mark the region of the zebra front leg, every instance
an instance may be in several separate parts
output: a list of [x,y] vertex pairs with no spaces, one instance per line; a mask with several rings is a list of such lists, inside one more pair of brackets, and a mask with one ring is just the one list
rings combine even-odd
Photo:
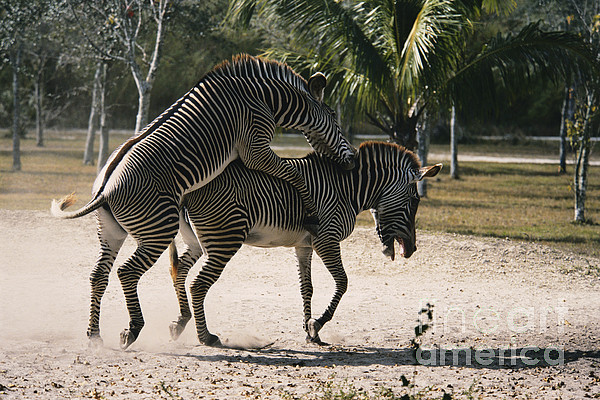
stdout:
[[298,264],[300,283],[300,289],[303,303],[304,325],[304,329],[307,334],[306,341],[319,344],[322,343],[318,335],[318,329],[314,330],[314,319],[312,318],[311,303],[313,293],[313,289],[311,277],[311,262],[313,249],[310,247],[296,247],[295,250]]
[[102,346],[99,324],[101,301],[104,293],[108,284],[109,275],[117,255],[127,235],[127,234],[117,222],[108,209],[100,208],[97,213],[98,236],[101,246],[96,264],[90,276],[91,292],[89,321],[87,335],[90,341],[90,346]]
[[185,288],[185,284],[188,273],[190,269],[202,255],[202,250],[197,238],[190,225],[186,220],[183,209],[180,215],[180,231],[185,245],[185,249],[182,256],[178,258],[177,249],[173,241],[169,246],[171,269],[171,274],[180,309],[180,314],[176,321],[172,322],[169,327],[171,339],[176,341],[185,328],[192,315],[189,306],[187,294]]
[[240,157],[244,163],[248,168],[261,171],[290,183],[299,193],[305,209],[305,218],[303,224],[304,228],[313,236],[318,236],[319,222],[317,214],[317,209],[308,190],[303,175],[294,167],[280,158],[269,146],[269,142],[257,136],[253,140],[250,151],[240,151]]
[[307,328],[310,336],[318,338],[318,333],[325,323],[331,320],[340,301],[347,288],[348,280],[342,264],[339,242],[330,242],[326,243],[319,243],[315,245],[315,250],[332,276],[335,282],[335,289],[334,294],[327,308],[321,316],[317,319],[312,319],[308,321]]

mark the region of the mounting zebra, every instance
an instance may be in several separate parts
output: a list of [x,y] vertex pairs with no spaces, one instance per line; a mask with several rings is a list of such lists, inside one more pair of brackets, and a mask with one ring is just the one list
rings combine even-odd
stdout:
[[[415,217],[419,203],[416,182],[436,175],[442,168],[441,164],[423,168],[413,153],[395,144],[371,142],[360,145],[355,169],[343,172],[329,160],[314,152],[301,159],[288,160],[304,177],[309,191],[315,201],[321,226],[318,236],[313,237],[303,228],[301,199],[291,186],[278,179],[258,171],[247,170],[240,161],[231,163],[220,176],[202,188],[184,196],[180,230],[185,244],[185,251],[179,259],[173,242],[170,247],[172,268],[171,273],[180,308],[180,317],[170,325],[172,339],[177,339],[184,329],[191,316],[185,285],[185,281],[189,270],[202,254],[203,248],[208,257],[191,286],[192,305],[199,341],[209,345],[220,345],[220,339],[208,331],[204,311],[204,301],[210,287],[216,282],[227,263],[243,244],[261,247],[295,247],[299,271],[304,313],[304,325],[308,341],[320,343],[318,332],[333,316],[339,302],[347,287],[347,277],[342,264],[339,243],[349,236],[354,228],[357,216],[361,211],[371,209],[376,223],[376,229],[384,249],[384,254],[395,259],[395,240],[401,255],[407,258],[416,250]],[[311,281],[311,258],[314,250],[335,280],[335,291],[327,309],[316,319],[312,317],[311,300],[313,289]],[[183,216],[186,210],[195,232]]]
[[52,203],[52,215],[63,218],[76,218],[96,210],[100,253],[90,277],[92,287],[88,338],[101,343],[99,326],[100,304],[116,256],[128,233],[138,242],[135,252],[117,271],[123,289],[130,318],[129,328],[121,332],[120,343],[124,350],[136,340],[144,324],[137,292],[138,281],[166,249],[178,231],[180,203],[185,193],[198,189],[219,175],[231,161],[239,157],[248,168],[262,171],[290,183],[298,192],[303,204],[304,226],[313,233],[317,233],[316,209],[302,176],[291,164],[283,161],[269,148],[276,126],[300,129],[313,148],[347,169],[354,166],[355,150],[344,138],[331,109],[322,102],[326,80],[323,74],[317,73],[307,81],[290,69],[287,65],[248,56],[238,56],[230,62],[225,62],[208,73],[186,94],[138,134],[121,145],[111,156],[94,183],[92,200],[75,212],[64,212],[66,208],[75,202],[73,195]]

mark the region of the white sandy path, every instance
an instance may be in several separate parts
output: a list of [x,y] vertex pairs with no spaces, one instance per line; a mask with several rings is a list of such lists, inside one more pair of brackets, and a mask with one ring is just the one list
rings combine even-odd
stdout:
[[[295,258],[291,249],[260,249],[245,247],[237,254],[209,294],[206,305],[209,328],[226,340],[247,350],[205,348],[198,345],[191,322],[178,342],[170,342],[167,327],[178,311],[164,256],[141,280],[139,292],[147,324],[137,342],[126,353],[118,349],[118,334],[127,324],[127,314],[115,269],[103,302],[101,326],[105,347],[90,351],[85,335],[89,298],[88,277],[98,250],[93,217],[70,221],[59,221],[42,212],[0,211],[0,399],[115,398],[123,399],[186,398],[281,398],[284,393],[311,398],[321,394],[324,381],[374,391],[379,387],[392,388],[397,394],[422,392],[441,399],[443,389],[457,398],[481,395],[485,398],[577,398],[600,395],[600,303],[599,260],[563,253],[540,245],[443,234],[419,233],[418,250],[410,260],[390,261],[384,258],[373,229],[359,228],[343,245],[343,258],[351,283],[333,320],[323,328],[321,338],[333,344],[324,348],[305,344]],[[435,365],[416,366],[409,345],[419,308],[428,301],[434,303],[435,326],[423,339],[424,349],[434,349]],[[316,256],[312,275],[315,283],[314,314],[322,311],[332,294],[333,282]],[[470,362],[464,350],[453,366],[451,349],[472,349]],[[128,240],[117,263],[133,251],[133,242]],[[406,375],[416,387],[403,388],[400,375]],[[550,363],[560,360],[562,365],[550,366],[543,363],[545,349]],[[432,352],[423,352],[423,363],[430,363]],[[249,349],[273,342],[264,350]],[[438,357],[446,349],[447,358]],[[537,353],[526,346],[540,348]]]

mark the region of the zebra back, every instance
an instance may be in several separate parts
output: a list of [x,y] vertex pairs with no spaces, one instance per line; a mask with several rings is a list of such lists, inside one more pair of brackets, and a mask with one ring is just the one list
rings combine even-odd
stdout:
[[[314,151],[302,158],[285,159],[301,172],[317,207],[322,230],[331,237],[341,241],[353,231],[356,217],[361,211],[375,207],[384,193],[392,187],[408,184],[410,172],[421,167],[415,154],[396,144],[377,142],[367,142],[360,145],[355,169],[348,171],[342,169],[328,158]],[[286,182],[259,171],[251,170],[245,167],[241,161],[237,160],[229,165],[221,175],[204,187],[185,196],[184,204],[189,207],[194,207],[193,212],[203,214],[206,222],[215,221],[224,201],[231,201],[243,208],[249,219],[254,224],[289,230],[302,230],[302,205],[297,191]]]

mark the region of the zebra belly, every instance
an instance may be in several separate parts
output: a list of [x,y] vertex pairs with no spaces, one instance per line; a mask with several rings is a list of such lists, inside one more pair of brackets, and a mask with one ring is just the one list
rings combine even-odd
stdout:
[[306,230],[290,230],[282,229],[277,227],[261,225],[262,226],[254,226],[249,232],[244,244],[256,247],[263,247],[267,248],[274,247],[288,247],[311,246],[311,236]]

